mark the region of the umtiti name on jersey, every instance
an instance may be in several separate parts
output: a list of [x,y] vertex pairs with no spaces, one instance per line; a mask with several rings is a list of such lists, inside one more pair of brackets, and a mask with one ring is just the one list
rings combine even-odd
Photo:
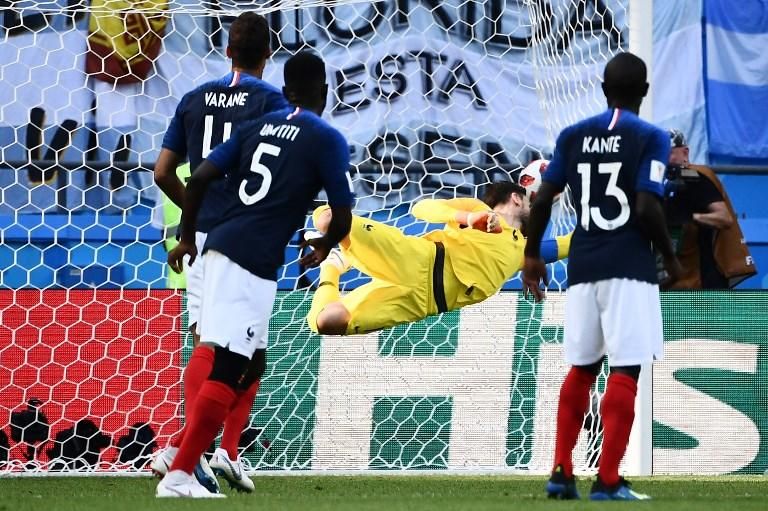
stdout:
[[601,137],[584,136],[583,140],[582,149],[582,153],[618,153],[620,149],[619,145],[621,138],[620,134],[615,136]]
[[298,126],[286,124],[274,125],[267,123],[262,126],[260,132],[260,136],[273,136],[277,138],[294,141],[300,130]]
[[206,92],[204,98],[206,107],[207,106],[222,108],[228,108],[236,106],[245,106],[249,93],[247,92],[241,91],[233,93],[215,92]]

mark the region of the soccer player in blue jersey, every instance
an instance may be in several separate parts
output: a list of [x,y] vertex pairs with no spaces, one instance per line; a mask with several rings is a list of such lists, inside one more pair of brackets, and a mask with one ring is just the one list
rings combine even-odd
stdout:
[[[308,243],[315,249],[301,260],[302,265],[315,266],[324,260],[332,248],[349,233],[352,220],[351,210],[354,200],[349,173],[349,149],[344,136],[321,119],[327,94],[324,62],[312,52],[300,52],[287,61],[284,68],[285,95],[293,106],[240,125],[229,140],[215,149],[194,172],[187,186],[183,209],[180,244],[168,254],[169,265],[177,272],[181,271],[184,257],[189,256],[191,265],[204,264],[203,300],[200,319],[201,342],[215,345],[215,353],[212,370],[201,387],[189,413],[188,429],[170,470],[158,486],[157,495],[161,497],[184,496],[202,498],[220,495],[208,493],[191,475],[196,462],[213,440],[239,393],[250,385],[254,368],[260,374],[264,371],[269,322],[276,293],[277,271],[284,261],[285,248],[297,229],[304,224],[307,211],[320,190],[325,189],[333,217],[325,235]],[[204,248],[204,261],[196,261],[195,230],[197,216],[209,185],[225,177],[224,199],[228,205],[219,222],[209,233]]]
[[553,197],[568,185],[573,193],[578,221],[570,246],[564,341],[565,359],[572,366],[560,390],[554,468],[546,490],[551,498],[578,499],[573,470],[572,454],[588,407],[590,391],[607,355],[610,372],[601,405],[604,434],[598,475],[589,495],[592,500],[634,500],[650,498],[632,490],[617,470],[627,446],[634,417],[634,405],[641,365],[660,358],[663,352],[663,334],[654,248],[662,254],[669,283],[680,275],[680,266],[673,252],[661,205],[662,186],[670,148],[668,133],[638,118],[640,105],[648,90],[646,66],[640,58],[629,53],[619,53],[605,66],[603,87],[609,109],[563,130],[557,140],[554,155],[533,204],[529,222],[523,276],[524,288],[540,301],[544,296],[539,284],[546,279],[546,269],[540,255],[540,242],[550,217]]
[[[186,189],[176,173],[177,165],[185,159],[189,160],[190,168],[195,169],[216,146],[227,140],[240,123],[289,106],[281,91],[260,79],[270,53],[270,33],[266,18],[252,12],[244,12],[231,23],[226,55],[232,59],[232,71],[220,79],[207,82],[184,95],[179,104],[165,135],[155,168],[155,181],[171,200],[182,208]],[[187,300],[188,322],[195,338],[195,346],[184,374],[184,387],[185,401],[189,411],[201,384],[211,371],[214,350],[209,346],[199,344],[199,319],[204,266],[200,260],[198,265],[187,267]],[[251,411],[247,404],[258,391],[259,379],[257,378],[232,411],[225,424],[221,445],[211,460],[212,467],[218,465],[228,479],[245,491],[253,491],[251,479],[236,478],[223,458],[226,454],[230,460],[236,460],[240,436]],[[212,184],[206,192],[196,223],[196,247],[201,252],[208,232],[222,215],[226,199],[223,181]],[[185,433],[184,429],[172,439],[170,447],[159,452],[153,460],[152,468],[160,477],[166,473],[171,464]],[[203,456],[200,461],[203,472],[195,471],[208,488],[217,489],[216,479],[208,468]]]

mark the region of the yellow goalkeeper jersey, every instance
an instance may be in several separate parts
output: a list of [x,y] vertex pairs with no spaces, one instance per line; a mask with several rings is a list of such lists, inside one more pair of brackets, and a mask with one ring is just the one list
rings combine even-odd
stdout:
[[[522,268],[524,257],[525,238],[519,230],[511,227],[500,217],[500,221],[503,229],[502,233],[489,233],[467,227],[463,227],[454,219],[457,211],[478,211],[489,210],[489,206],[479,200],[470,198],[447,199],[427,199],[417,202],[412,209],[412,213],[416,218],[432,223],[445,223],[445,228],[427,233],[423,237],[435,242],[442,242],[446,250],[446,267],[451,269],[456,280],[452,282],[446,278],[445,287],[446,300],[449,310],[461,307],[484,300],[496,293],[502,286]],[[557,259],[567,258],[571,235],[557,237]]]

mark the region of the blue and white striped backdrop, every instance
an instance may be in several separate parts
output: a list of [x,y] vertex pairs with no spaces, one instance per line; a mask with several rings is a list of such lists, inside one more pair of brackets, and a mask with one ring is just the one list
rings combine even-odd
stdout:
[[705,65],[710,161],[714,163],[747,163],[768,164],[768,0],[705,0],[703,9],[705,28],[704,46],[706,53]]

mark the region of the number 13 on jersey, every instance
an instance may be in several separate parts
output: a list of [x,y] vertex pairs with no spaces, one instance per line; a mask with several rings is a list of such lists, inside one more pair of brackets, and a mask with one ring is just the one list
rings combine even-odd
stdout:
[[581,177],[581,198],[580,202],[581,208],[580,224],[585,231],[589,231],[591,221],[599,229],[608,231],[616,229],[626,224],[630,217],[630,209],[627,195],[617,184],[620,170],[622,166],[622,162],[612,162],[597,164],[597,173],[602,174],[608,174],[609,178],[606,188],[601,194],[607,197],[611,197],[618,201],[620,208],[619,214],[611,219],[606,219],[602,214],[599,207],[591,206],[591,185],[593,166],[589,163],[579,163],[576,170]]

